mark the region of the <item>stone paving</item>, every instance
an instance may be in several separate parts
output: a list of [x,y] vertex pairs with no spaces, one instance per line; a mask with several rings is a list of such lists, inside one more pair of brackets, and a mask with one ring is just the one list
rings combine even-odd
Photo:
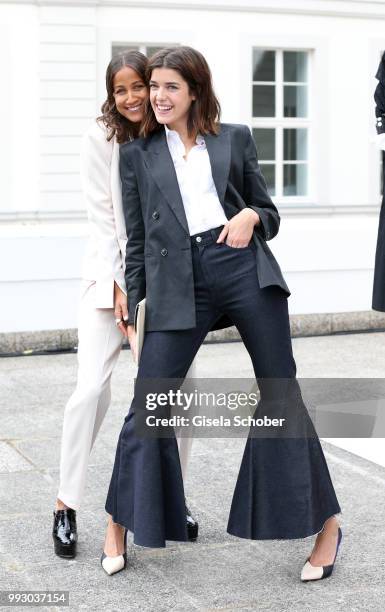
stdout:
[[[253,542],[232,537],[225,530],[233,488],[244,444],[242,439],[194,439],[186,489],[189,503],[200,524],[198,543],[171,543],[164,549],[146,549],[129,545],[129,568],[110,578],[102,571],[99,560],[102,548],[105,523],[104,503],[118,434],[129,404],[135,370],[129,351],[123,351],[113,378],[113,401],[91,456],[87,489],[83,507],[78,513],[79,553],[75,560],[65,561],[54,556],[51,537],[52,510],[57,489],[59,450],[63,408],[74,386],[76,377],[76,354],[9,358],[0,359],[1,396],[0,401],[0,588],[4,590],[70,590],[70,610],[116,611],[131,610],[166,612],[258,610],[305,612],[383,611],[385,598],[385,528],[385,469],[328,443],[322,443],[343,512],[341,518],[344,537],[335,571],[331,579],[315,583],[302,584],[299,579],[301,567],[312,546],[313,538],[291,541]],[[385,369],[385,333],[294,339],[294,349],[300,376],[338,376],[383,377]],[[251,361],[241,343],[204,344],[198,356],[197,375],[203,377],[217,376],[252,377]],[[58,610],[62,608],[50,606],[41,609]]]

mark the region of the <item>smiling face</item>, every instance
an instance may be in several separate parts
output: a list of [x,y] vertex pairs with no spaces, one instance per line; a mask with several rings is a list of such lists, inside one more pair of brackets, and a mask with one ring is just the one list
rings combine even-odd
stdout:
[[186,130],[190,107],[195,97],[189,90],[188,84],[182,77],[178,71],[171,69],[170,68],[155,68],[152,72],[150,80],[150,101],[157,121],[161,124],[165,124],[171,129],[182,132]]
[[115,75],[113,79],[113,94],[115,101],[116,107],[119,113],[131,122],[136,123],[140,122],[143,118],[145,103],[148,97],[148,91],[146,85],[138,74],[130,66],[123,66]]

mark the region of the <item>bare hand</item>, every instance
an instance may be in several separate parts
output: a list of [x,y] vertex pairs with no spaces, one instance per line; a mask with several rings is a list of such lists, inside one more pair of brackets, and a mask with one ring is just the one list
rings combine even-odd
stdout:
[[126,295],[115,282],[114,285],[114,313],[117,324],[117,326],[124,337],[127,337],[127,324],[128,318],[127,297]]
[[222,230],[217,240],[217,243],[222,243],[226,240],[226,244],[234,248],[243,248],[247,247],[252,237],[254,227],[260,224],[260,217],[252,208],[245,208],[237,214],[229,221],[226,224]]

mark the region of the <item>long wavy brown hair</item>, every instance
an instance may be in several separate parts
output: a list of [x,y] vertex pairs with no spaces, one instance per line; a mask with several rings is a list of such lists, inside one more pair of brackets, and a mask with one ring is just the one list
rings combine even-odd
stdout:
[[130,67],[135,71],[145,84],[147,84],[146,75],[148,60],[146,56],[140,52],[135,50],[129,50],[118,54],[111,59],[106,71],[106,82],[107,98],[101,107],[102,115],[96,119],[98,121],[103,122],[107,129],[107,140],[111,140],[115,136],[118,143],[123,143],[135,138],[139,135],[140,125],[132,122],[120,114],[116,107],[114,96],[114,76],[124,67]]
[[[177,71],[188,84],[190,93],[195,94],[196,98],[191,104],[187,123],[188,132],[191,137],[197,134],[218,134],[221,109],[220,104],[214,92],[212,81],[211,71],[205,58],[199,51],[187,46],[180,46],[163,49],[155,53],[148,61],[146,82],[149,83],[154,69],[159,68],[168,68]],[[162,127],[157,121],[153,110],[149,101],[147,101],[145,112],[141,127],[140,134],[146,136]]]

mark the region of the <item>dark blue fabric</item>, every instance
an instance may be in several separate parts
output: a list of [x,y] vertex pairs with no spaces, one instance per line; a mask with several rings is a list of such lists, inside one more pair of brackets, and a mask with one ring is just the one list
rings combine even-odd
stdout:
[[[376,249],[373,285],[372,302],[372,309],[385,313],[385,194],[385,151],[382,151],[382,163],[383,195],[379,219]],[[377,119],[377,133],[381,134],[385,133],[385,52],[381,60],[376,76],[379,81],[375,90],[374,96],[376,105],[375,112]]]
[[[215,321],[224,313],[234,322],[250,355],[257,379],[291,379],[297,409],[308,432],[312,425],[302,401],[295,378],[296,367],[292,352],[286,292],[277,286],[259,287],[257,274],[254,242],[241,250],[214,242],[219,231],[212,230],[204,233],[200,242],[192,237],[193,268],[197,327],[188,330],[146,332],[133,400],[119,438],[114,467],[106,503],[106,511],[118,522],[133,532],[135,544],[152,547],[163,547],[166,540],[187,541],[183,483],[176,438],[136,438],[134,428],[135,414],[144,408],[138,385],[145,378],[184,378],[202,342]],[[228,533],[251,539],[304,538],[319,531],[327,519],[340,511],[325,459],[317,436],[313,429],[313,435],[302,438],[274,439],[248,438],[236,485],[229,518]],[[274,397],[275,405],[283,405],[288,397],[287,383],[284,389],[278,386],[280,397]],[[259,381],[262,403],[271,390],[266,381]]]

